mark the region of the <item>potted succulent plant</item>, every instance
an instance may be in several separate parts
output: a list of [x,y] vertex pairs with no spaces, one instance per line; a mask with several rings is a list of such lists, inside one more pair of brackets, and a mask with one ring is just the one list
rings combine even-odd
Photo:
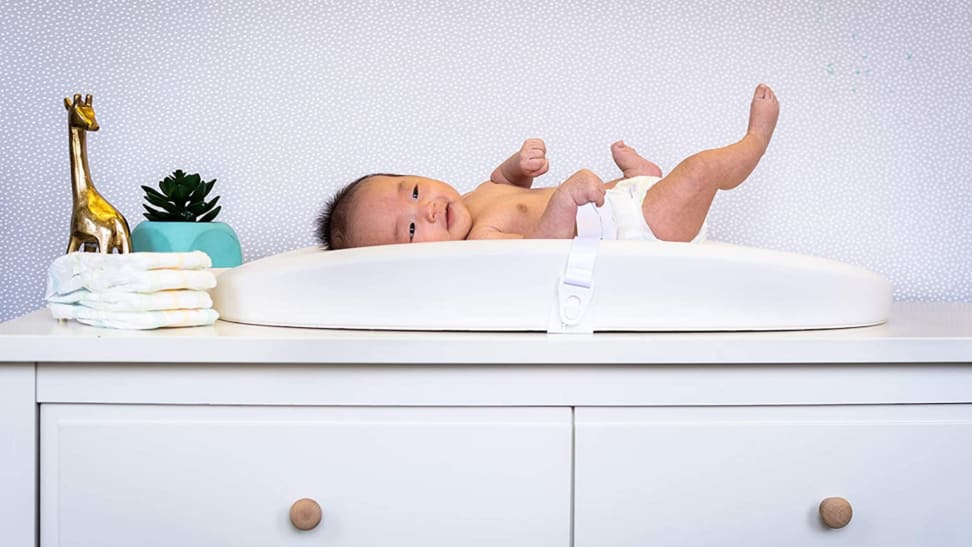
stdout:
[[214,267],[232,267],[242,264],[242,254],[238,237],[230,226],[222,222],[212,222],[222,207],[216,205],[219,196],[207,200],[216,180],[204,182],[198,174],[187,174],[180,169],[158,182],[159,190],[143,185],[146,203],[144,216],[147,220],[138,224],[132,234],[132,246],[134,251],[179,252],[198,250],[205,252],[211,257]]

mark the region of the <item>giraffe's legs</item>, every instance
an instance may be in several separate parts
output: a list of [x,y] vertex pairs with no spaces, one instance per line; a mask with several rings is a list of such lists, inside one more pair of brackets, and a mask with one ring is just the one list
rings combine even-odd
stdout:
[[115,220],[114,237],[115,249],[117,249],[119,253],[128,253],[132,251],[131,246],[131,238],[129,229],[126,222],[121,218]]
[[113,234],[111,230],[107,228],[99,229],[96,238],[98,246],[98,252],[105,254],[111,254],[112,252]]
[[83,241],[78,237],[74,234],[71,233],[66,253],[69,253],[77,251],[82,249],[83,245]]

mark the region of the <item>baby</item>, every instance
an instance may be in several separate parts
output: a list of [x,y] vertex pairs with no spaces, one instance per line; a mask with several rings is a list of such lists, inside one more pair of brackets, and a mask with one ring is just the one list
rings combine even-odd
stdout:
[[463,196],[447,183],[421,176],[378,174],[364,176],[340,190],[328,203],[319,219],[318,235],[323,245],[332,249],[399,243],[471,239],[532,238],[574,238],[585,214],[596,213],[593,221],[583,221],[585,226],[599,227],[601,239],[639,239],[687,242],[703,238],[701,231],[716,190],[735,188],[747,178],[767,149],[779,115],[779,104],[773,90],[761,83],[753,95],[746,135],[736,143],[691,155],[663,177],[660,168],[620,141],[611,145],[612,156],[624,177],[605,183],[589,170],[578,171],[556,187],[531,189],[533,180],[548,170],[545,146],[541,139],[527,139],[519,150],[494,170],[489,180]]

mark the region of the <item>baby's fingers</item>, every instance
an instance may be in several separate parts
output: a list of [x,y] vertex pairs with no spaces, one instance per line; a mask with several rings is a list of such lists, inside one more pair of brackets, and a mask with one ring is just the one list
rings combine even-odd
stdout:
[[523,171],[527,174],[535,177],[544,174],[548,169],[548,161],[543,157],[532,157],[528,158],[522,158],[520,164]]
[[545,158],[539,158],[536,163],[536,167],[533,172],[535,176],[539,176],[544,174],[548,171],[549,165],[549,161]]
[[585,181],[585,188],[589,202],[595,203],[599,207],[603,205],[604,203],[606,192],[606,186],[600,179],[595,176],[590,176]]
[[598,184],[593,190],[590,199],[595,205],[599,207],[603,206],[605,200],[606,190],[603,184]]
[[604,204],[605,196],[605,190],[603,184],[593,182],[577,187],[577,189],[574,193],[575,203],[579,206],[589,203],[593,203],[599,207]]
[[538,138],[527,138],[521,147],[521,152],[532,151],[541,155],[545,155],[546,149],[545,144],[543,140]]

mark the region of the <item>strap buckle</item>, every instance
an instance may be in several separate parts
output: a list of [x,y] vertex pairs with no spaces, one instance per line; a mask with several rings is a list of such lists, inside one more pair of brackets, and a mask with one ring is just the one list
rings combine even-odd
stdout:
[[588,313],[594,290],[593,281],[593,272],[600,243],[600,238],[584,237],[577,237],[572,242],[568,256],[565,271],[557,280],[557,302],[548,325],[547,333],[593,333],[592,315]]

